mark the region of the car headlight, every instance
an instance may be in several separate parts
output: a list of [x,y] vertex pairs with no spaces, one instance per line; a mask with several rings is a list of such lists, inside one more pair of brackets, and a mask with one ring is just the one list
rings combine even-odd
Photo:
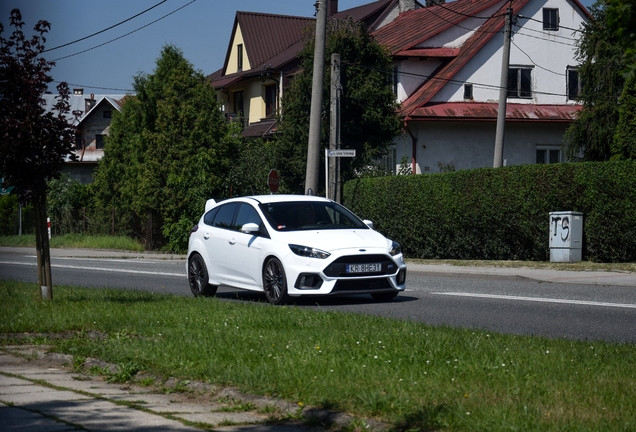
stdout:
[[400,244],[394,241],[392,241],[392,243],[391,248],[389,252],[391,256],[394,256],[399,254],[402,252]]
[[330,253],[319,249],[298,245],[292,244],[288,244],[293,253],[299,256],[313,258],[325,259],[329,257]]

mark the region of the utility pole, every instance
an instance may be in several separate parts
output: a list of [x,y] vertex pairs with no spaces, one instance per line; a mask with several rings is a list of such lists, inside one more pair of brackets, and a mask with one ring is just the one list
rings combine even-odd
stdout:
[[324,73],[324,63],[327,15],[327,0],[316,0],[317,14],[315,44],[311,103],[307,161],[306,173],[305,190],[306,194],[316,194],[318,186],[320,163],[320,146],[321,124],[322,97]]
[[[330,99],[330,133],[329,150],[340,150],[340,91],[341,87],[340,82],[340,55],[334,52],[331,57],[331,76]],[[330,157],[328,161],[329,165],[328,198],[340,203],[340,158],[336,157]]]
[[504,143],[505,123],[506,109],[507,105],[508,79],[512,25],[512,8],[508,7],[506,11],[505,20],[505,27],[500,84],[500,90],[495,144],[494,155],[493,168],[498,168],[503,166],[503,151]]

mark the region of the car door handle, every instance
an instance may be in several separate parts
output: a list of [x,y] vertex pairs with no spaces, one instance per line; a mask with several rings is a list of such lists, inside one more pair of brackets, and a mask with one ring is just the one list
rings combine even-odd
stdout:
[[210,237],[210,233],[205,233],[204,236],[203,236],[205,240],[209,239]]
[[233,237],[230,241],[229,239],[229,243],[232,245],[233,245],[237,242],[236,241]]

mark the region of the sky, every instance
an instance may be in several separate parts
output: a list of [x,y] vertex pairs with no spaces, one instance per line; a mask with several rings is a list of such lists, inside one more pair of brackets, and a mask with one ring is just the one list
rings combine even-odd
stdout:
[[[170,44],[179,48],[196,69],[208,75],[222,67],[228,46],[236,11],[244,11],[312,17],[315,13],[315,0],[107,0],[0,0],[0,21],[4,27],[4,37],[8,38],[13,29],[9,24],[10,11],[15,8],[20,9],[24,24],[23,30],[26,36],[33,36],[33,28],[38,20],[47,20],[51,25],[45,46],[49,51],[43,54],[46,59],[56,61],[51,75],[56,82],[66,81],[71,88],[83,88],[85,94],[123,94],[132,91],[133,77],[141,73],[152,74],[163,46]],[[368,3],[373,0],[339,0],[340,11]],[[580,0],[588,8],[596,0]],[[79,42],[59,47],[84,38]],[[86,37],[98,32],[102,33],[91,37]],[[54,92],[55,82],[50,88]],[[126,20],[122,25],[114,26]]]

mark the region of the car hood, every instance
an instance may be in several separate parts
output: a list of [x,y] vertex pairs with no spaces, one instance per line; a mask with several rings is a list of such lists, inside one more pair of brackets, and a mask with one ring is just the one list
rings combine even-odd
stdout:
[[321,249],[328,252],[341,249],[356,248],[374,249],[377,248],[387,251],[389,246],[386,238],[378,232],[370,229],[352,229],[348,230],[318,230],[298,231],[278,233],[278,239],[289,244],[294,244]]

